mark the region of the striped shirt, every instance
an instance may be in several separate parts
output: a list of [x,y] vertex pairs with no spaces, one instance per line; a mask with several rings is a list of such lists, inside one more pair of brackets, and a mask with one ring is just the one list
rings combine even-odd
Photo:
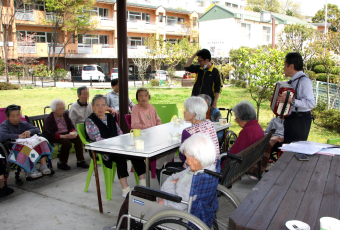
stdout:
[[[311,111],[312,107],[313,109],[315,105],[315,100],[314,96],[312,83],[306,74],[307,77],[302,77],[300,76],[306,75],[302,72],[304,71],[298,71],[291,79],[292,83],[291,84],[293,88],[294,88],[297,94],[297,98],[295,100],[295,105],[291,107],[289,115],[293,112],[296,112],[296,108],[298,109],[297,112],[304,112]],[[299,85],[297,91],[296,90],[296,88],[299,81]],[[297,78],[301,77],[300,79]]]

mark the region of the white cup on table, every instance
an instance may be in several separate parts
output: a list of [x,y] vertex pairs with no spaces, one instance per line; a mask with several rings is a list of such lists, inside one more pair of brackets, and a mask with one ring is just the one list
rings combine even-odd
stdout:
[[222,119],[224,118],[220,119],[219,120],[219,124],[222,126],[227,124],[227,119]]
[[340,230],[340,220],[339,220],[335,218],[329,217],[324,217],[320,218],[320,230]]
[[180,133],[176,132],[173,132],[169,133],[169,139],[174,141],[178,141],[180,138]]
[[135,146],[135,149],[139,149],[140,150],[144,149],[144,141],[142,140],[135,140],[134,142]]
[[173,121],[175,125],[180,125],[181,123],[181,119],[177,118],[174,118]]

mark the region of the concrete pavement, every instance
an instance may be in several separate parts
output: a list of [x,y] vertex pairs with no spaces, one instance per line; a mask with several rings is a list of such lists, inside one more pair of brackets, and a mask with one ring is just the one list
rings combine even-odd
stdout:
[[[100,185],[104,210],[103,215],[99,213],[98,203],[94,176],[92,176],[87,194],[84,190],[88,170],[76,167],[76,163],[75,154],[70,154],[69,164],[72,169],[69,171],[64,171],[56,169],[57,159],[52,160],[56,173],[54,176],[41,178],[34,181],[28,181],[21,187],[17,187],[14,182],[14,172],[11,172],[8,182],[9,186],[15,190],[14,194],[0,198],[0,205],[1,209],[0,214],[0,229],[28,229],[33,228],[37,230],[55,229],[59,230],[84,229],[92,230],[97,229],[101,229],[106,226],[115,224],[122,203],[124,199],[121,195],[121,188],[117,175],[113,184],[113,193],[112,200],[107,201],[106,198],[105,186],[101,168],[99,170]],[[233,185],[231,191],[242,201],[256,184],[258,182],[249,179],[246,175],[242,180]],[[130,187],[135,186],[134,176],[131,172],[128,181]],[[151,187],[156,189],[160,188],[156,179],[151,179]],[[89,153],[85,153],[86,161],[90,161]]]

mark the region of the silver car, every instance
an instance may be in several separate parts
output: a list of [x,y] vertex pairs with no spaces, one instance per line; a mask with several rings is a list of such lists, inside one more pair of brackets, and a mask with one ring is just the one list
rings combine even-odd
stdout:
[[155,79],[164,81],[168,80],[168,72],[163,70],[155,70],[151,72],[149,76],[151,80],[152,79]]

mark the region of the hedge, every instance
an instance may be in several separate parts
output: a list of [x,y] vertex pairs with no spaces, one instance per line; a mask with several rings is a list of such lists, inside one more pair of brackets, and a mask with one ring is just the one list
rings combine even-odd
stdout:
[[325,73],[326,71],[324,66],[322,65],[316,65],[313,69],[314,72],[319,73]]

